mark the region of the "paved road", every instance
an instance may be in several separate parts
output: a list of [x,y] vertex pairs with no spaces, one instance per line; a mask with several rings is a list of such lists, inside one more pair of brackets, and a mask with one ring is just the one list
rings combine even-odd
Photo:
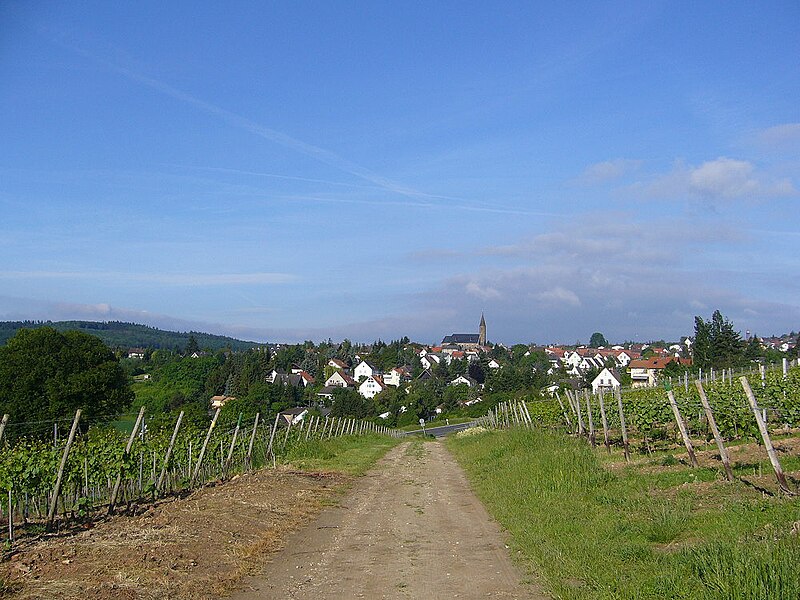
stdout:
[[[467,423],[430,427],[425,428],[424,432],[428,434],[437,437],[442,437],[472,427],[475,422],[467,422]],[[406,435],[420,434],[423,433],[422,429],[407,432]]]
[[392,450],[369,474],[358,481],[339,506],[324,511],[318,520],[289,539],[286,546],[259,577],[251,579],[234,600],[294,599],[335,600],[355,598],[378,599],[442,599],[463,598],[519,599],[528,598],[544,599],[533,586],[521,583],[521,575],[509,558],[502,533],[470,489],[462,471],[440,442],[406,442]]

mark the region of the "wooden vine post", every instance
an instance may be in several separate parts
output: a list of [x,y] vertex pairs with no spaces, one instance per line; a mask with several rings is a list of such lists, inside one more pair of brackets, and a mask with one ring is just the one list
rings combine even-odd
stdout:
[[278,422],[280,418],[280,414],[276,414],[275,420],[273,426],[271,430],[268,446],[266,453],[266,458],[267,458],[272,454],[274,458],[273,447],[274,438],[276,433]]
[[223,477],[226,476],[233,453],[238,436],[241,426],[242,413],[239,413],[236,426],[234,432],[227,456],[226,457],[223,467]]
[[586,403],[587,417],[589,428],[589,441],[593,449],[596,445],[596,439],[593,420],[592,407],[590,397],[588,390],[585,390],[584,394]]
[[691,464],[695,468],[699,466],[697,460],[685,423],[683,420],[673,393],[671,389],[667,389],[667,394],[672,411],[676,421],[684,443],[688,453]]
[[574,404],[576,408],[577,413],[578,425],[578,434],[582,436],[584,434],[585,430],[582,417],[582,413],[581,408],[579,396],[576,391],[574,398]]
[[608,426],[607,418],[605,408],[604,397],[601,389],[599,396],[598,395],[601,419],[604,435],[604,444],[606,449],[609,454],[611,450],[610,445]]
[[9,414],[4,414],[2,418],[2,421],[0,421],[0,442],[2,442],[3,436],[9,420],[10,416]]
[[556,397],[563,414],[564,418],[567,425],[568,431],[572,432],[572,425],[565,407],[558,393],[556,393]]
[[624,454],[626,462],[630,462],[630,458],[629,445],[623,405],[620,388],[618,386],[615,390],[615,394],[617,401],[620,420],[620,424],[623,443]]
[[248,446],[248,448],[245,459],[246,466],[248,469],[252,469],[252,456],[255,439],[260,417],[260,413],[257,413],[255,417],[254,423]]
[[207,447],[221,411],[221,408],[217,408],[213,417],[202,446],[193,472],[189,483],[195,483],[200,471]]
[[754,415],[766,449],[781,489],[788,494],[793,494],[789,487],[777,455],[772,444],[766,424],[757,405],[756,399],[752,390],[746,377],[742,375],[740,382],[744,390]]
[[721,459],[723,463],[726,475],[727,481],[734,481],[734,475],[730,463],[729,456],[725,447],[723,439],[716,423],[714,415],[703,387],[702,383],[698,378],[695,382],[705,414],[719,450]]
[[177,419],[167,450],[159,477],[155,489],[156,494],[159,494],[162,490],[163,483],[165,478],[169,463],[172,454],[179,430],[181,424],[184,416],[184,411],[181,411]]
[[123,463],[121,465],[114,485],[109,503],[108,514],[112,514],[115,506],[121,484],[124,471],[124,462],[130,454],[135,439],[142,422],[145,410],[145,406],[142,406],[139,412],[133,428],[129,437],[122,459]]
[[[77,409],[59,467],[48,513],[47,520],[47,528],[50,529],[52,525],[56,511],[58,498],[60,494],[64,473],[69,453],[77,431],[81,413],[81,409]],[[13,512],[11,504],[9,501],[9,516]]]

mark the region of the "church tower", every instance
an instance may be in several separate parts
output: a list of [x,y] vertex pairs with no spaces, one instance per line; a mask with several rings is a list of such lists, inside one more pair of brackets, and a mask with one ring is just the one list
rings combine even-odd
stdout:
[[479,328],[479,337],[478,342],[480,346],[486,346],[486,325],[483,313],[482,312]]

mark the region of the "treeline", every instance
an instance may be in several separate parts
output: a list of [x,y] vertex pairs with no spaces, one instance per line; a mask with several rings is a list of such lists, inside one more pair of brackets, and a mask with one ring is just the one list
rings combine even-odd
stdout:
[[154,349],[185,349],[193,336],[200,348],[214,351],[226,348],[237,351],[245,350],[257,346],[257,342],[250,342],[228,337],[199,332],[173,332],[139,324],[115,321],[104,322],[82,321],[0,321],[0,345],[3,345],[21,329],[31,329],[47,327],[63,332],[74,330],[84,332],[97,337],[113,349],[145,348]]

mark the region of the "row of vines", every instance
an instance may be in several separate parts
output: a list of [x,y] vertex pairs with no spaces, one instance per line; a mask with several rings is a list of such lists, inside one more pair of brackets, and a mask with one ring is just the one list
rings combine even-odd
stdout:
[[152,501],[159,497],[188,491],[210,482],[275,463],[299,444],[338,436],[372,434],[398,435],[393,431],[369,422],[345,419],[308,416],[294,425],[277,416],[272,423],[257,418],[234,426],[215,427],[216,417],[209,428],[176,422],[176,426],[156,431],[137,425],[129,436],[109,426],[93,426],[83,433],[78,432],[70,446],[68,438],[57,441],[21,438],[11,445],[0,439],[0,506],[8,533],[8,542],[13,542],[15,522],[56,528],[69,521],[84,519],[101,509],[114,509],[109,504],[113,497],[117,507]]
[[[666,388],[662,386],[622,390],[621,395],[624,417],[629,432],[647,447],[661,440],[673,440],[677,434],[674,417],[669,403]],[[758,404],[770,426],[774,428],[800,428],[800,367],[791,367],[785,373],[780,369],[765,371],[763,378],[757,374],[749,379]],[[738,377],[722,380],[707,381],[703,385],[721,434],[726,439],[759,438],[757,425]],[[695,384],[685,385],[682,379],[680,384],[670,386],[690,433],[694,436],[710,438],[709,426]],[[557,398],[531,402],[527,405],[535,423],[542,426],[564,426],[566,421],[559,399],[569,412],[568,400],[563,395]],[[610,429],[620,430],[620,418],[615,395],[606,393],[606,419]],[[593,422],[599,426],[601,419],[599,398],[593,396],[589,403],[592,413]],[[582,399],[581,408],[586,411],[587,403]],[[584,419],[588,420],[588,414],[583,414]],[[572,426],[576,422],[573,415]]]

